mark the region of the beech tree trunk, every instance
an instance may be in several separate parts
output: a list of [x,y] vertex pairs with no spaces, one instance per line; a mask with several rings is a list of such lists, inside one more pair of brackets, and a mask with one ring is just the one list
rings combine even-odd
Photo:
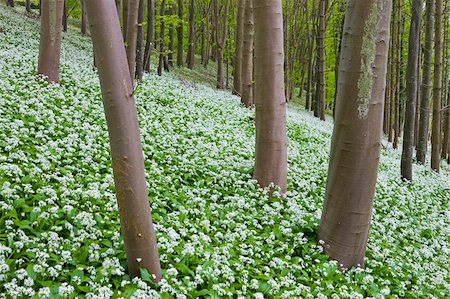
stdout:
[[268,187],[272,183],[280,187],[282,193],[286,193],[287,177],[287,147],[286,124],[286,106],[283,69],[284,63],[283,28],[282,4],[281,0],[259,0],[253,2],[254,8],[255,36],[255,95],[256,117],[256,151],[254,171],[254,177],[261,187]]
[[430,105],[431,77],[433,52],[434,22],[435,0],[427,0],[426,5],[426,25],[424,53],[421,95],[420,112],[418,145],[416,155],[417,161],[423,164],[425,161],[428,148],[429,125]]
[[15,7],[15,4],[14,0],[7,0],[7,6],[14,7]]
[[139,4],[139,0],[128,0],[128,13],[126,29],[126,51],[129,67],[129,72],[131,77],[132,83],[134,83],[136,63],[137,34],[138,28],[138,20]]
[[177,66],[179,67],[183,66],[183,42],[184,36],[183,27],[183,17],[184,13],[183,0],[178,0],[178,14],[179,22],[180,22],[177,28]]
[[67,4],[66,0],[64,0],[63,11],[62,23],[63,27],[62,27],[64,32],[67,32],[67,24],[68,26],[67,21],[68,21],[67,18],[68,18],[67,15]]
[[433,103],[432,137],[431,168],[435,171],[439,173],[440,169],[441,149],[441,109],[442,87],[442,63],[443,65],[442,56],[443,50],[442,46],[443,40],[443,28],[442,24],[443,20],[443,0],[436,0],[436,9],[435,30],[436,34],[435,39],[434,82]]
[[[244,13],[247,0],[237,0],[238,2],[237,7],[236,25],[235,42],[234,65],[233,90],[233,94],[241,96],[242,92],[242,71],[243,47],[244,39],[243,41],[244,35]],[[253,1],[249,0],[247,1]]]
[[150,68],[150,65],[152,50],[154,46],[155,42],[154,43],[155,35],[155,0],[148,0],[147,5],[147,30],[146,43],[144,57],[144,70],[148,72],[149,72]]
[[59,70],[60,56],[61,40],[62,20],[64,0],[42,0],[42,14],[41,19],[40,42],[38,66],[38,74],[43,75],[48,82],[59,82]]
[[32,12],[31,7],[31,0],[26,0],[25,3],[25,7],[27,12]]
[[223,29],[222,27],[223,32],[221,33],[219,4],[218,0],[214,0],[214,11],[216,32],[216,41],[217,53],[216,57],[217,63],[217,89],[225,89],[224,80],[223,61],[228,29],[228,24],[229,0],[226,0],[225,5],[225,10],[223,18]]
[[128,22],[128,13],[129,1],[136,1],[134,0],[123,0],[122,5],[122,27],[123,37],[124,41],[128,40],[126,39]]
[[253,106],[253,39],[254,32],[253,15],[253,0],[245,0],[244,26],[243,47],[242,52],[242,56],[241,75],[242,73],[241,90],[242,94],[241,98],[241,102],[247,107]]
[[394,102],[394,121],[393,126],[394,124],[393,148],[396,149],[398,148],[399,139],[400,131],[400,101],[401,79],[401,73],[402,41],[402,28],[403,24],[402,19],[402,0],[396,0],[396,14],[395,12],[396,19],[397,29],[395,37],[396,37],[396,56],[395,63],[396,75],[395,79],[396,81],[395,85]]
[[317,85],[318,89],[318,95],[317,102],[319,114],[321,120],[325,120],[325,44],[326,22],[325,14],[326,12],[327,0],[320,0],[319,11],[319,32],[317,44],[318,58],[318,81]]
[[117,11],[117,13],[120,19],[121,5],[121,0],[115,0]]
[[160,23],[160,37],[159,45],[160,43],[159,52],[159,60],[157,72],[159,76],[162,76],[162,72],[164,67],[164,54],[165,48],[164,50],[165,44],[165,40],[164,42],[165,37],[164,33],[165,29],[164,14],[165,16],[165,6],[166,0],[162,0],[160,10],[160,18],[161,16]]
[[[169,29],[169,49],[167,57],[168,57],[168,65],[171,67],[173,67],[173,63],[174,43],[174,27],[172,23],[171,22]],[[176,11],[174,10],[176,9],[175,6],[172,6],[172,11],[168,13],[171,13],[171,15],[175,15]]]
[[404,180],[412,181],[412,162],[414,142],[414,129],[415,125],[417,88],[418,58],[419,54],[422,8],[422,0],[412,0],[412,14],[409,37],[408,61],[406,75],[406,104],[405,121],[402,153],[401,162],[401,175]]
[[341,55],[338,93],[335,119],[325,200],[320,226],[319,239],[324,241],[324,251],[345,268],[364,264],[364,258],[366,250],[379,162],[382,131],[384,92],[385,94],[387,61],[389,42],[390,20],[392,5],[392,0],[348,0],[345,21]]
[[195,42],[194,11],[194,0],[190,0],[189,3],[189,9],[188,7],[189,13],[189,26],[188,47],[187,62],[189,70],[194,68],[195,60]]
[[82,35],[86,36],[87,34],[87,18],[85,6],[85,1],[87,0],[81,0],[81,31]]
[[142,81],[143,77],[144,65],[144,31],[145,11],[146,1],[144,0],[140,0],[139,2],[138,21],[137,19],[138,25],[137,31],[136,54],[136,79],[140,81]]
[[129,276],[134,278],[140,274],[140,268],[144,268],[154,275],[157,283],[161,278],[161,273],[156,240],[148,197],[145,175],[144,163],[133,91],[123,40],[120,29],[120,22],[118,17],[114,0],[86,0],[86,9],[88,14],[95,54],[98,59],[98,69],[105,112],[108,127],[116,192],[119,210],[122,235],[124,240]]

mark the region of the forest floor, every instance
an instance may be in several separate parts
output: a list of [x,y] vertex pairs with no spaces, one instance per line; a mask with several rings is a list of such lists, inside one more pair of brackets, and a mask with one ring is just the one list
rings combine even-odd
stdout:
[[441,175],[431,172],[428,166],[414,165],[415,184],[404,183],[399,178],[400,152],[389,147],[382,150],[380,169],[365,268],[339,272],[335,262],[329,261],[316,241],[325,188],[332,123],[319,121],[305,112],[290,108],[288,112],[289,162],[288,192],[286,198],[270,197],[251,180],[254,154],[254,111],[243,108],[235,96],[179,78],[179,74],[147,75],[136,91],[137,101],[150,198],[164,275],[162,282],[155,287],[147,276],[131,281],[125,273],[126,262],[121,239],[110,160],[108,139],[97,75],[93,69],[90,40],[71,29],[63,37],[60,85],[50,85],[37,79],[36,73],[39,39],[39,23],[1,5],[0,12],[0,298],[290,298],[447,298],[450,293],[449,255],[450,251],[450,167],[444,163]]

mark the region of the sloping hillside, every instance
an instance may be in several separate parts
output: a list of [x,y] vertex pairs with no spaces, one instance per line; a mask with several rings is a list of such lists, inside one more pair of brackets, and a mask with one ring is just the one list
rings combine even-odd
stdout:
[[0,298],[85,298],[218,298],[222,297],[257,298],[430,298],[444,298],[449,295],[450,169],[446,164],[440,176],[430,172],[427,166],[415,166],[416,180],[412,186],[399,181],[399,151],[383,149],[366,267],[342,274],[315,243],[326,180],[328,152],[332,124],[320,122],[307,114],[293,109],[288,112],[289,138],[289,177],[287,198],[270,197],[251,180],[254,150],[253,112],[240,106],[238,98],[201,85],[178,79],[176,75],[147,75],[136,91],[149,191],[164,276],[160,286],[152,285],[148,276],[130,282],[125,273],[125,262],[114,192],[107,133],[97,76],[92,67],[90,40],[72,32],[64,34],[60,85],[49,85],[36,77],[40,24],[0,4]]

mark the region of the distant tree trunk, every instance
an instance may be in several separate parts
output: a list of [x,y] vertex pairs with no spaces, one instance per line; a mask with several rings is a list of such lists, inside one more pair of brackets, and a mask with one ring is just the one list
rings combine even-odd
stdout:
[[[169,49],[167,57],[168,57],[168,65],[171,67],[173,67],[173,63],[174,43],[174,28],[173,23],[171,23],[169,29]],[[176,14],[176,10],[175,12],[176,7],[173,4],[171,14],[174,15]]]
[[318,97],[318,107],[321,120],[325,120],[325,59],[325,45],[326,23],[326,18],[325,13],[326,15],[327,0],[320,0],[319,15],[319,28],[318,43],[317,41],[318,47],[318,64],[319,62],[318,71],[319,72],[318,79],[318,90],[319,88]]
[[165,40],[164,42],[165,37],[164,33],[165,29],[164,17],[165,13],[165,6],[166,0],[162,0],[160,10],[160,18],[161,16],[160,23],[160,38],[159,59],[158,68],[157,72],[159,76],[161,76],[164,65],[164,55],[165,48],[164,50],[165,44]]
[[244,22],[244,15],[245,7],[247,0],[237,0],[238,2],[237,6],[238,6],[237,10],[236,23],[235,42],[234,65],[234,71],[233,94],[238,95],[242,95],[242,63],[243,55],[242,50],[243,52]]
[[195,60],[195,37],[194,16],[194,0],[190,0],[189,3],[189,9],[188,7],[189,13],[189,26],[188,47],[187,62],[189,70],[194,68]]
[[247,108],[253,105],[253,39],[254,32],[253,15],[253,5],[252,0],[245,0],[244,26],[244,30],[242,56],[241,75],[242,73],[241,90],[242,94],[241,101]]
[[[418,59],[417,68],[416,73],[417,71],[417,83],[416,108],[415,122],[414,133],[414,147],[417,149],[419,137],[419,130],[420,108],[420,97],[421,93],[422,75],[421,71],[422,61],[422,55],[421,46],[419,45]],[[423,31],[419,30],[419,41],[421,41],[421,32]]]
[[87,0],[81,0],[81,31],[82,35],[86,36],[87,34],[87,19],[85,5],[85,1]]
[[383,115],[383,106],[386,81],[386,73],[389,42],[390,20],[392,5],[391,0],[348,0],[345,21],[340,66],[339,86],[334,129],[332,138],[328,178],[324,205],[319,232],[319,239],[324,241],[324,251],[345,268],[364,264],[364,260],[369,232],[380,153]]
[[436,34],[435,39],[434,83],[433,102],[432,138],[431,167],[434,171],[439,172],[440,170],[441,148],[441,109],[442,87],[443,78],[442,77],[442,63],[443,65],[442,57],[443,49],[442,45],[443,41],[443,28],[442,24],[443,20],[443,0],[436,0],[436,9],[435,30]]
[[396,37],[396,57],[395,61],[396,75],[396,79],[394,101],[394,133],[393,148],[396,149],[398,148],[399,139],[400,131],[400,102],[401,80],[401,72],[402,44],[402,28],[403,24],[402,19],[402,0],[397,0],[396,11],[396,19],[397,29],[395,37]]
[[[126,40],[128,21],[128,14],[129,0],[123,0],[122,3],[122,26],[123,38],[125,42]],[[131,0],[131,1],[135,1],[133,0]]]
[[42,14],[41,19],[40,42],[38,68],[38,73],[44,76],[48,82],[59,82],[59,70],[60,56],[62,20],[64,0],[42,0]]
[[291,22],[290,15],[289,0],[284,1],[283,20],[284,43],[284,71],[285,93],[287,103],[290,99],[291,95],[290,84],[289,86],[291,72],[290,65],[290,48],[289,27]]
[[177,28],[177,66],[179,67],[183,66],[183,40],[184,36],[183,27],[183,14],[184,16],[183,0],[178,0],[178,12],[179,24]]
[[117,11],[118,16],[120,17],[121,7],[121,0],[115,0]]
[[432,67],[431,67],[433,55],[433,45],[434,23],[435,0],[426,0],[426,22],[425,41],[423,67],[423,72],[422,79],[420,113],[419,130],[418,145],[416,155],[417,161],[421,163],[425,163],[426,155],[428,148],[429,124],[430,107],[431,75]]
[[126,42],[126,49],[127,57],[129,65],[129,71],[131,78],[132,83],[134,83],[136,64],[136,54],[137,42],[138,20],[139,4],[139,0],[128,0],[128,7],[127,5],[128,12],[126,30],[126,39],[124,39]]
[[144,57],[144,70],[148,72],[149,72],[150,68],[150,65],[152,50],[155,43],[154,41],[155,37],[155,0],[148,0],[147,5],[148,10],[147,13],[147,30],[146,43]]
[[142,81],[143,77],[144,65],[144,27],[143,27],[145,20],[145,11],[146,1],[144,0],[140,0],[139,2],[138,21],[137,35],[136,54],[136,78],[140,81]]
[[401,175],[404,180],[412,181],[412,162],[414,143],[414,129],[416,112],[415,114],[417,91],[417,71],[420,43],[421,18],[422,14],[422,0],[412,0],[412,14],[409,37],[408,61],[406,75],[406,104],[405,121],[402,153],[401,162]]
[[113,0],[87,0],[86,9],[88,14],[95,54],[98,58],[98,68],[102,94],[109,135],[116,193],[120,218],[122,235],[124,240],[128,267],[130,277],[140,276],[140,268],[144,268],[154,275],[155,283],[161,280],[161,272],[154,228],[152,221],[145,176],[144,162],[132,85],[122,36],[120,30],[120,23]]
[[308,66],[307,73],[306,97],[305,102],[305,110],[309,112],[311,105],[311,98],[312,78],[312,74],[313,70],[312,65],[313,47],[314,39],[313,39],[310,27],[310,14],[308,10],[309,7],[308,0],[306,0],[305,8],[306,20],[306,26],[308,42],[308,57],[310,57],[307,62]]
[[25,7],[27,12],[32,12],[31,7],[31,0],[26,0],[25,3]]
[[286,106],[283,71],[284,54],[283,37],[283,27],[282,4],[281,0],[259,0],[253,2],[254,8],[255,36],[255,95],[256,117],[256,151],[254,171],[254,177],[261,187],[268,187],[272,183],[280,187],[282,193],[286,193],[287,175],[287,147],[286,124]]
[[67,21],[68,21],[67,18],[67,2],[68,1],[64,0],[63,13],[62,22],[62,26],[64,27],[62,27],[64,32],[67,32],[67,24],[68,26]]
[[228,26],[228,20],[229,4],[230,0],[226,0],[225,4],[225,8],[223,26],[223,33],[221,33],[219,4],[218,0],[214,0],[214,11],[216,32],[217,62],[217,89],[224,89],[224,81],[223,62],[225,47],[227,38]]
[[7,6],[14,7],[15,7],[15,1],[13,0],[7,0]]

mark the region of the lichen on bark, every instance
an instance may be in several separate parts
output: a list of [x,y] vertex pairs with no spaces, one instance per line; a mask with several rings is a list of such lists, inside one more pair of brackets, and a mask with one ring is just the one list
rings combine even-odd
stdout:
[[366,119],[369,112],[369,104],[372,91],[373,79],[373,74],[372,67],[375,60],[376,52],[376,30],[378,21],[385,2],[385,0],[376,0],[372,5],[369,16],[364,27],[361,54],[361,62],[360,77],[358,81],[358,115],[360,119]]

